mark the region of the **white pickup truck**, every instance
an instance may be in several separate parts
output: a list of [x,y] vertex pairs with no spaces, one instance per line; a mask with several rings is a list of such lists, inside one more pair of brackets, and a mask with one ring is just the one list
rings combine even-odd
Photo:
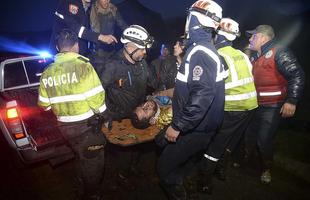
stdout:
[[57,122],[55,116],[50,112],[45,111],[37,106],[38,94],[38,89],[40,76],[47,65],[53,61],[52,58],[47,58],[39,56],[31,56],[5,60],[0,65],[0,126],[1,130],[0,137],[4,136],[10,147],[13,148],[23,163],[28,164],[42,161],[49,160],[52,165],[56,165],[74,157],[72,152],[63,139],[57,126]]

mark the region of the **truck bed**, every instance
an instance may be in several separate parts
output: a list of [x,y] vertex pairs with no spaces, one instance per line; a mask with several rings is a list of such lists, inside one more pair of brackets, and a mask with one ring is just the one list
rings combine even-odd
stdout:
[[31,88],[27,88],[16,90],[5,91],[0,94],[1,103],[1,107],[5,106],[5,103],[12,100],[16,100],[21,113],[22,119],[25,125],[26,130],[32,139],[37,148],[39,149],[51,146],[56,144],[54,143],[61,143],[63,140],[59,130],[57,127],[57,122],[56,118],[51,111],[45,111],[41,108],[37,106],[38,92],[38,87],[33,87]]

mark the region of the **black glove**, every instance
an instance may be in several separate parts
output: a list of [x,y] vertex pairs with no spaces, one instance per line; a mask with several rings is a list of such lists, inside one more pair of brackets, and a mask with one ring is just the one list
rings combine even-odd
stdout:
[[168,129],[168,126],[160,130],[160,132],[156,135],[154,141],[155,139],[155,143],[161,148],[163,148],[170,142],[165,138],[167,127]]
[[89,118],[87,122],[87,125],[92,128],[92,132],[96,134],[101,132],[101,128],[102,124],[101,120],[101,116],[97,114],[95,114],[95,115]]
[[100,115],[101,121],[101,125],[102,123],[107,124],[107,127],[110,132],[112,130],[112,126],[113,116],[111,112],[107,109],[102,113]]

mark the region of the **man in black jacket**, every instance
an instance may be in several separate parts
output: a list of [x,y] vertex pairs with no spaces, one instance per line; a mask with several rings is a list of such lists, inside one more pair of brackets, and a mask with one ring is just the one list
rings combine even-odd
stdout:
[[107,107],[112,114],[114,119],[129,118],[135,108],[145,100],[147,89],[147,85],[154,88],[156,80],[152,75],[144,58],[146,54],[146,49],[151,47],[153,41],[151,36],[149,34],[143,27],[136,25],[132,25],[124,30],[121,40],[125,47],[118,53],[116,57],[107,62],[102,71],[99,72],[101,81],[106,92]]
[[159,57],[152,61],[150,65],[151,65],[151,69],[155,70],[157,81],[158,79],[158,85],[156,89],[156,90],[160,91],[172,88],[174,87],[177,70],[176,60],[175,56],[171,55],[169,45],[165,44],[162,44]]
[[53,54],[57,52],[56,47],[56,37],[61,30],[65,29],[69,29],[77,34],[79,39],[79,46],[80,48],[79,53],[85,56],[88,52],[88,42],[92,42],[96,43],[99,42],[103,42],[109,44],[114,43],[112,42],[117,42],[116,38],[112,35],[103,35],[91,30],[90,31],[89,10],[91,0],[60,0],[57,8],[55,12],[55,20],[53,28],[50,44],[50,48]]
[[271,171],[273,156],[273,144],[275,136],[281,117],[285,118],[293,116],[295,112],[297,103],[300,99],[303,91],[305,79],[304,73],[295,56],[286,48],[277,45],[274,39],[275,35],[273,28],[268,25],[259,25],[253,30],[246,32],[251,36],[249,40],[250,43],[249,48],[257,52],[257,56],[253,61],[253,72],[254,80],[257,92],[259,106],[253,120],[252,120],[246,133],[246,151],[248,155],[254,148],[257,143],[262,160],[262,167],[261,182],[268,185],[271,181]]

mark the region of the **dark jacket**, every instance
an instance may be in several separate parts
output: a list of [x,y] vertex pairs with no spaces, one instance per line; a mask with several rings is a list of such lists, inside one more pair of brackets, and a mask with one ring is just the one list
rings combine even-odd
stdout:
[[165,58],[158,58],[152,61],[150,67],[155,71],[157,80],[158,80],[158,85],[156,89],[159,90],[163,90],[173,88],[175,84],[175,80],[177,72],[177,61],[175,56],[168,56]]
[[106,101],[107,107],[110,111],[114,113],[114,119],[119,119],[129,117],[132,113],[135,108],[144,101],[146,97],[147,87],[154,87],[154,78],[150,72],[147,64],[144,60],[135,64],[131,64],[123,55],[123,50],[121,50],[116,57],[109,61],[101,72],[100,77],[102,84],[106,92]]
[[82,0],[60,0],[60,1],[54,15],[55,16],[55,20],[52,33],[51,40],[50,48],[53,54],[56,52],[56,44],[55,39],[58,33],[63,29],[69,29],[73,31],[77,34],[79,38],[79,42],[80,54],[85,55],[88,50],[88,41],[94,42],[98,42],[99,33],[92,32],[90,28],[89,13],[89,8],[86,12],[83,6]]
[[224,110],[224,83],[222,75],[223,68],[215,48],[211,41],[212,32],[207,32],[203,27],[189,33],[191,46],[187,50],[183,61],[178,72],[175,87],[173,99],[173,116],[172,127],[184,133],[193,131],[204,132],[206,133],[215,131],[219,126],[223,118]]
[[[128,26],[121,16],[117,8],[115,12],[116,13],[109,12],[105,14],[101,13],[98,13],[98,18],[100,25],[100,33],[106,35],[115,35],[114,31],[115,33],[116,24],[120,29],[122,32]],[[112,45],[104,44],[99,44],[99,46],[98,47],[106,51],[111,51],[115,49],[116,48]]]
[[[298,100],[300,100],[300,99],[302,95],[305,83],[305,74],[303,70],[299,64],[296,58],[291,51],[287,48],[279,46],[277,46],[274,40],[271,40],[261,47],[262,53],[260,56],[265,56],[273,47],[277,47],[276,48],[275,60],[278,71],[283,75],[287,82],[287,94],[285,102],[288,102],[293,104],[297,104]],[[256,60],[258,59],[257,57]]]

